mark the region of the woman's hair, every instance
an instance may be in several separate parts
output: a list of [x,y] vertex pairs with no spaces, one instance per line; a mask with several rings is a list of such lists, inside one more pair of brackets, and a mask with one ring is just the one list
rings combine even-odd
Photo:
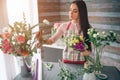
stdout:
[[[77,1],[73,1],[72,4],[76,4],[78,8],[79,14],[79,20],[81,21],[79,21],[81,28],[81,29],[83,32],[83,36],[85,39],[89,39],[89,37],[87,33],[89,28],[90,28],[90,25],[88,19],[88,14],[86,5],[84,1],[80,0],[75,0]],[[88,50],[92,51],[91,50],[91,45],[89,41],[85,41],[88,46]]]

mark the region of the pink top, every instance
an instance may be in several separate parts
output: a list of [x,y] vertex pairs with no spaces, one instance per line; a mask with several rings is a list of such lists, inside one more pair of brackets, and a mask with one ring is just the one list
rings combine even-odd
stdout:
[[[59,28],[57,29],[56,33],[51,37],[49,39],[52,40],[53,42],[56,42],[57,40],[62,37],[62,35],[64,35],[69,30],[73,32],[78,34],[80,30],[80,27],[78,23],[73,23],[73,22],[66,22],[61,24]],[[67,30],[68,26],[69,25],[69,29]],[[70,24],[70,25],[69,24]]]

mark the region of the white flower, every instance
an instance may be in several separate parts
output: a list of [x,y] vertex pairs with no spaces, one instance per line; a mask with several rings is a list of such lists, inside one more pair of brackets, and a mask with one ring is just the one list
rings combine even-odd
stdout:
[[96,38],[97,36],[97,34],[93,34],[93,37]]
[[110,31],[110,33],[113,33],[113,31]]
[[107,35],[103,35],[103,37],[107,37]]
[[11,43],[14,45],[17,43],[13,42]]
[[11,32],[11,29],[8,27],[4,27],[3,29],[3,33],[7,32]]
[[90,32],[86,32],[89,34],[90,34]]
[[98,32],[97,35],[98,36],[101,34]]
[[48,25],[51,23],[46,19],[44,19],[43,22],[44,23]]
[[105,34],[105,31],[103,31],[102,34]]

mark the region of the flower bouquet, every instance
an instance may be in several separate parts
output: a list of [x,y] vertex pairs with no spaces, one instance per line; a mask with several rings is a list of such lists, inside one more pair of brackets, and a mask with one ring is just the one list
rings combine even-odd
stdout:
[[33,30],[38,24],[31,26],[31,25],[26,23],[26,20],[24,15],[23,17],[23,21],[19,22],[18,21],[14,22],[14,24],[13,25],[9,25],[9,27],[5,28],[3,32],[4,33],[0,35],[0,49],[4,52],[2,53],[16,56],[16,59],[18,63],[18,65],[21,69],[21,76],[26,76],[30,75],[29,72],[31,72],[31,62],[33,54],[33,53],[37,53],[37,49],[35,45],[37,43],[35,43],[36,41],[34,39]]
[[16,22],[18,21],[14,22],[14,23],[13,25],[9,25],[9,27],[4,30],[3,34],[1,34],[1,44],[0,42],[1,50],[6,54],[12,54],[16,56],[25,56],[23,57],[27,56],[31,56],[34,55],[31,53],[35,52],[36,54],[37,48],[35,46],[35,41],[33,40],[33,36],[32,32],[33,28],[34,28],[38,25],[31,26],[31,25],[26,23],[25,16],[23,19],[25,20],[22,22]]
[[82,52],[84,52],[88,47],[85,43],[82,35],[78,35],[71,33],[70,32],[70,36],[65,37],[65,41],[67,46],[67,50],[63,52],[63,58],[64,62],[67,62],[79,64],[83,64],[85,61],[85,60],[84,56]]
[[98,31],[94,28],[91,28],[88,30],[89,40],[91,42],[92,46],[92,50],[93,56],[92,57],[88,57],[88,61],[89,60],[93,63],[94,67],[94,71],[97,73],[101,73],[102,68],[103,68],[101,64],[101,60],[100,62],[103,53],[104,51],[103,50],[106,45],[110,45],[111,42],[116,42],[117,40],[117,34],[115,32],[111,31],[107,32],[103,31],[102,32]]

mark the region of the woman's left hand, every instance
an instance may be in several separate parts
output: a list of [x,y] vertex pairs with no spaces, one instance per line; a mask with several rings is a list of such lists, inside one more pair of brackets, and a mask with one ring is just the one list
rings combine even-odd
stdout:
[[88,56],[90,53],[90,51],[86,50],[81,53],[85,56]]

